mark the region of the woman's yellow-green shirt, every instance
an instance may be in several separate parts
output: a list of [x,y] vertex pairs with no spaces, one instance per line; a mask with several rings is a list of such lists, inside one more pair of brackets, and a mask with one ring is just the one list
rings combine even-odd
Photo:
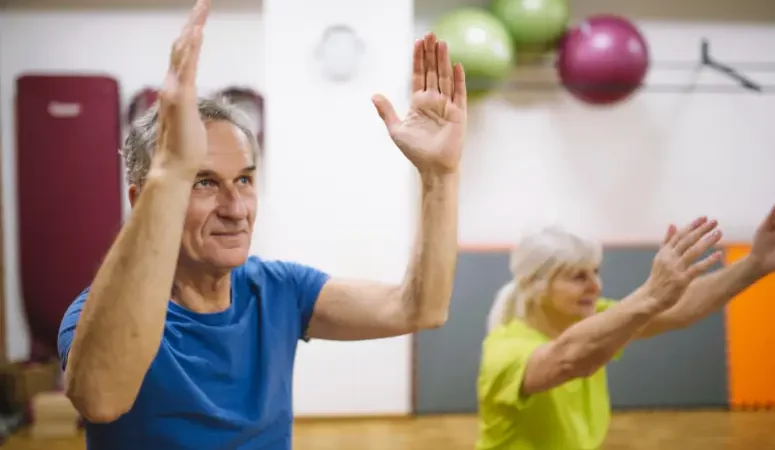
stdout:
[[[479,437],[476,450],[590,450],[600,448],[604,442],[610,421],[610,405],[605,367],[589,377],[573,380],[550,390],[524,398],[519,395],[528,359],[533,351],[541,345],[551,341],[546,336],[527,326],[522,320],[515,320],[494,330],[485,338],[482,348],[482,358],[478,381],[479,413]],[[602,311],[615,302],[604,298],[598,302],[598,311]]]

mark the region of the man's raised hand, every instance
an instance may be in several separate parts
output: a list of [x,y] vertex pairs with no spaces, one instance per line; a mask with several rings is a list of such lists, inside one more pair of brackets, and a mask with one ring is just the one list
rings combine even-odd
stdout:
[[211,8],[211,0],[197,0],[180,34],[173,44],[170,56],[169,67],[160,93],[159,118],[160,129],[159,140],[154,158],[154,167],[166,171],[173,171],[185,177],[193,177],[199,169],[207,150],[207,138],[204,124],[199,114],[196,82],[203,37],[203,30]]

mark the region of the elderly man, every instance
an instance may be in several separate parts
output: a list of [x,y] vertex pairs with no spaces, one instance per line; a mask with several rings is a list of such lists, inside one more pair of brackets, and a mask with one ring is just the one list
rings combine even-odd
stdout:
[[466,129],[466,94],[463,68],[450,63],[447,46],[431,34],[415,43],[412,104],[406,119],[400,119],[386,98],[375,95],[373,102],[395,144],[418,169],[421,181],[422,215],[414,250],[403,283],[397,285],[339,279],[310,267],[291,262],[267,261],[248,254],[256,211],[256,143],[251,131],[231,108],[197,98],[195,80],[209,0],[198,0],[182,33],[173,46],[169,71],[162,89],[159,106],[135,123],[122,150],[127,165],[132,215],[110,249],[90,287],[78,297],[64,315],[58,344],[69,398],[87,421],[87,446],[93,450],[257,449],[286,450],[292,446],[292,377],[295,353],[299,339],[362,340],[402,335],[446,323],[457,254],[458,167]]

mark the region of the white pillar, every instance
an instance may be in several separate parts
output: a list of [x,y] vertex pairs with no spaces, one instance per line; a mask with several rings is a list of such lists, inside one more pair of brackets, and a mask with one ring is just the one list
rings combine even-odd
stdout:
[[[264,189],[259,206],[256,251],[265,257],[290,259],[319,267],[338,277],[351,277],[398,282],[404,273],[415,230],[417,202],[415,172],[390,139],[370,100],[373,93],[382,93],[392,100],[400,114],[408,107],[413,33],[413,0],[368,1],[360,0],[264,0],[266,51],[266,159]],[[400,414],[410,412],[410,347],[409,336],[383,340],[348,343],[315,341],[299,345],[294,384],[294,403],[296,415],[369,414]],[[352,28],[361,43],[363,51],[358,73],[349,81],[337,82],[326,79],[315,59],[316,50],[327,28],[340,25]]]

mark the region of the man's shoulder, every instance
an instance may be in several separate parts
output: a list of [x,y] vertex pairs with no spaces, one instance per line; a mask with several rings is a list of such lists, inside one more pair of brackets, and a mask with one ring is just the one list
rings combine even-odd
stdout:
[[243,265],[242,268],[249,278],[253,280],[284,282],[291,281],[293,277],[311,271],[316,270],[311,267],[295,261],[275,259],[265,259],[255,255],[251,255]]
[[[309,267],[294,261],[274,259],[265,259],[255,255],[250,255],[242,265],[235,268],[237,275],[245,275],[250,279],[256,281],[262,279],[268,279],[278,281],[284,281],[296,273],[302,272]],[[71,304],[69,309],[78,308],[83,304],[88,296],[91,286],[91,284],[81,291]]]
[[86,300],[88,296],[91,286],[89,285],[78,294],[68,308],[65,315],[69,314],[73,312],[79,312],[83,304]]

